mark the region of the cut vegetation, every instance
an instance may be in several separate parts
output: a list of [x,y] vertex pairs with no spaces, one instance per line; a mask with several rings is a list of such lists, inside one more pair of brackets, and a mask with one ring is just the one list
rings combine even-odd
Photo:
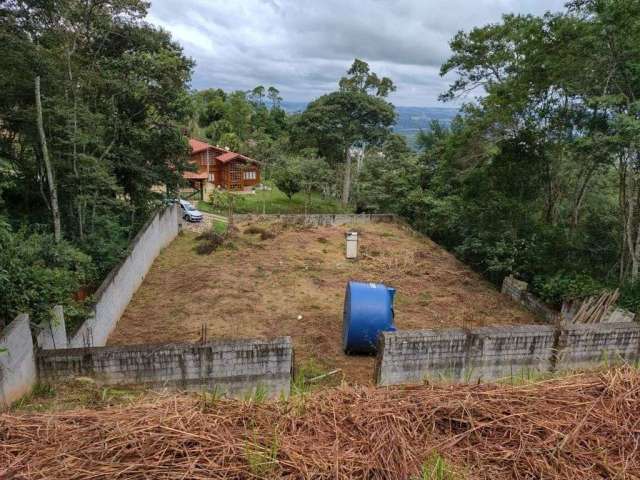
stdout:
[[244,401],[220,399],[211,394],[192,396],[146,397],[129,405],[100,411],[82,409],[55,413],[8,413],[0,417],[0,476],[4,478],[36,479],[53,478],[95,479],[130,478],[244,479],[255,478],[286,478],[398,480],[439,479],[635,479],[640,477],[639,433],[640,375],[636,369],[615,369],[604,373],[575,376],[520,386],[500,385],[430,385],[389,388],[334,388],[280,402],[263,402],[259,397]]
[[374,357],[349,357],[342,353],[342,314],[345,286],[349,279],[385,283],[397,289],[395,309],[397,327],[402,330],[432,328],[468,327],[499,324],[530,324],[538,321],[531,314],[500,294],[495,288],[436,244],[397,224],[384,223],[352,226],[360,232],[360,259],[355,262],[344,260],[346,226],[313,228],[286,226],[278,222],[255,224],[239,224],[236,233],[205,255],[198,255],[195,250],[207,245],[209,236],[218,239],[218,235],[206,234],[204,240],[189,230],[179,237],[158,258],[125,312],[109,340],[110,345],[196,341],[201,339],[202,325],[206,323],[209,339],[289,336],[293,338],[297,366],[313,361],[327,371],[341,369],[340,374],[349,382],[368,384],[373,380]]

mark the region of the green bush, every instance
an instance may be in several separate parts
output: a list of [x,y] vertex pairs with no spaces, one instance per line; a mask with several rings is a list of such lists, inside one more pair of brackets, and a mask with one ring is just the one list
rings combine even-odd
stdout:
[[218,211],[227,212],[230,206],[234,212],[241,210],[245,204],[245,200],[243,196],[226,191],[215,189],[209,195],[209,203],[214,211]]
[[534,293],[547,303],[558,305],[564,301],[581,298],[597,294],[603,290],[605,286],[587,274],[561,272],[550,277],[535,277],[532,285]]
[[636,282],[624,284],[620,290],[620,297],[618,301],[618,306],[636,313],[640,312],[640,281],[636,281]]
[[78,312],[82,306],[73,300],[73,294],[81,287],[89,283],[94,277],[95,271],[90,257],[65,241],[56,244],[51,235],[35,232],[31,232],[24,228],[14,232],[6,222],[0,219],[0,296],[0,323],[9,323],[18,313],[29,313],[33,321],[37,322],[50,318],[50,308],[57,304],[63,305],[68,312]]

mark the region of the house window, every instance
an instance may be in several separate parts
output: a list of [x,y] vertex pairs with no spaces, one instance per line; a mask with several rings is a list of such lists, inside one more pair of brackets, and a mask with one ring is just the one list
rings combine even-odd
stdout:
[[208,181],[210,182],[214,182],[215,178],[215,177],[214,173],[209,173],[208,176]]
[[254,171],[245,171],[244,174],[244,179],[247,180],[254,180],[258,177],[256,177],[256,172]]

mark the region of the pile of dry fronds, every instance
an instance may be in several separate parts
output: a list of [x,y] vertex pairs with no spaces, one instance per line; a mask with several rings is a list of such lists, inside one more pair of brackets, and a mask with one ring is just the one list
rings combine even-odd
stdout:
[[591,375],[580,375],[523,386],[492,385],[432,386],[389,388],[342,388],[326,390],[306,397],[295,397],[286,402],[266,403],[196,399],[184,396],[100,411],[81,410],[58,413],[7,413],[0,416],[0,478],[148,479],[273,478],[408,479],[420,473],[424,461],[436,452],[466,478],[556,478],[579,479],[604,478],[640,478],[640,372],[627,368]]

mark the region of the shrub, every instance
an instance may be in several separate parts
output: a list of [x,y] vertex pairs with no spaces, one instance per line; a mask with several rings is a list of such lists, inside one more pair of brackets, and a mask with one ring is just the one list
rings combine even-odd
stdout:
[[219,247],[225,242],[225,236],[219,234],[212,230],[208,230],[195,238],[200,242],[195,249],[197,254],[202,255],[209,255]]
[[605,288],[603,284],[586,274],[562,272],[549,277],[535,277],[532,285],[533,291],[544,301],[551,304],[558,305],[567,300],[571,300],[585,297],[597,294]]
[[95,271],[90,257],[68,243],[64,241],[56,243],[51,235],[30,231],[24,228],[14,232],[7,223],[0,219],[0,290],[0,322],[8,323],[19,313],[29,313],[33,321],[38,322],[50,318],[50,310],[53,305],[62,304],[67,312],[82,307],[73,300],[73,294],[81,287],[95,279]]
[[629,310],[636,313],[640,312],[640,281],[632,282],[623,285],[620,290],[620,297],[618,301],[618,305],[622,308]]

